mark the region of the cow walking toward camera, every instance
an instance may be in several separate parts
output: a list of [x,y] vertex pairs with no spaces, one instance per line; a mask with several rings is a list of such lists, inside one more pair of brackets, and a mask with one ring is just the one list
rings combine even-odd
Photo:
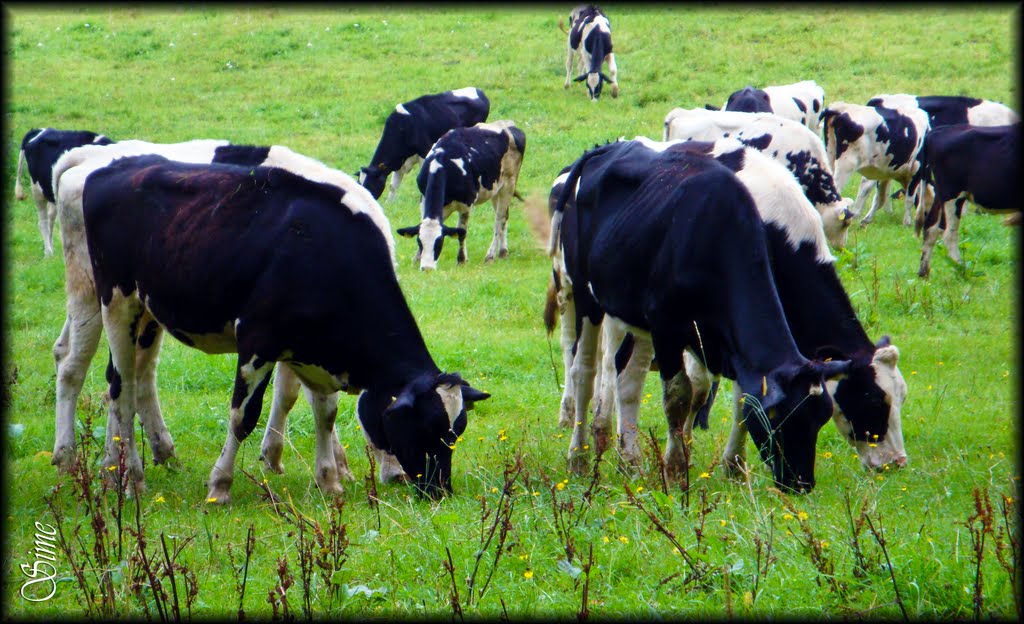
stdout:
[[[421,221],[418,225],[397,229],[399,235],[417,239],[417,251],[413,259],[423,271],[435,269],[446,237],[458,238],[459,244],[457,262],[462,265],[467,259],[466,237],[471,208],[491,199],[495,214],[494,234],[484,262],[508,256],[507,237],[509,206],[516,191],[516,185],[525,150],[525,134],[512,121],[501,120],[451,130],[437,141],[422,164],[416,181],[422,194]],[[443,223],[452,212],[459,212],[458,227],[449,227]]]
[[413,100],[398,104],[386,119],[383,132],[369,165],[360,169],[359,182],[369,190],[375,199],[379,199],[390,175],[391,185],[387,201],[393,201],[403,177],[422,161],[436,141],[450,129],[471,126],[487,120],[490,105],[489,100],[482,90],[473,86],[436,94],[424,95]]
[[[573,9],[569,16],[570,30],[566,31],[562,19],[558,26],[568,35],[565,88],[569,89],[571,81],[580,82],[585,80],[590,100],[596,102],[600,97],[605,82],[610,84],[613,98],[617,97],[619,90],[617,79],[617,68],[612,44],[610,23],[605,13],[595,5],[582,5]],[[572,79],[572,67],[574,56],[577,62],[577,78]],[[600,70],[605,62],[608,66],[608,76]]]
[[[663,406],[671,433],[681,430],[688,417],[693,390],[683,366],[683,350],[691,350],[711,373],[734,378],[749,397],[744,406],[744,421],[779,487],[807,492],[814,487],[814,449],[818,432],[832,413],[832,403],[824,389],[824,380],[848,373],[851,362],[807,360],[794,344],[773,280],[764,227],[751,196],[729,168],[704,154],[669,149],[641,162],[632,155],[650,150],[636,141],[610,144],[585,153],[573,166],[556,207],[558,227],[552,229],[552,240],[558,240],[573,293],[576,334],[572,373],[577,421],[585,415],[593,392],[598,338],[602,321],[617,322],[634,334],[649,336],[653,357],[657,359],[663,386]],[[664,453],[669,476],[685,478],[686,446],[672,443]],[[570,456],[570,466],[577,471],[583,467]]]
[[27,197],[21,185],[22,171],[22,164],[25,163],[30,180],[32,195],[37,207],[38,217],[38,225],[44,246],[44,257],[53,256],[53,231],[57,214],[55,201],[52,188],[52,169],[61,155],[70,150],[85,145],[106,145],[114,142],[106,136],[89,131],[58,130],[51,128],[29,130],[24,136],[21,144],[15,181],[15,198],[22,201]]
[[[209,479],[207,500],[227,503],[239,445],[257,425],[264,392],[276,362],[284,362],[316,397],[316,482],[324,492],[340,492],[333,437],[338,392],[361,393],[356,412],[373,444],[394,454],[422,493],[435,497],[451,492],[451,457],[457,438],[466,428],[466,410],[490,396],[472,388],[455,373],[442,373],[431,357],[396,279],[390,233],[376,216],[381,210],[367,191],[352,180],[342,187],[314,182],[280,168],[176,163],[156,155],[119,159],[89,174],[82,193],[85,232],[112,362],[108,372],[112,417],[124,437],[130,429],[135,402],[135,347],[141,319],[153,320],[184,344],[209,353],[239,354],[226,441]],[[133,465],[137,461],[133,444],[126,450]]]

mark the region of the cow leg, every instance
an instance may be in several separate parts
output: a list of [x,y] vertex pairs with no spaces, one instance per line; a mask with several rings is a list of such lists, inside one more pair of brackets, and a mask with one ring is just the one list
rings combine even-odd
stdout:
[[634,333],[634,341],[631,355],[624,368],[615,377],[615,398],[618,415],[618,429],[620,466],[628,466],[632,469],[640,470],[642,455],[639,443],[639,430],[638,421],[644,384],[653,359],[653,347],[649,336],[642,336]]
[[562,353],[564,376],[564,382],[562,398],[560,404],[558,426],[562,428],[572,428],[575,421],[575,388],[572,382],[572,368],[576,340],[575,325],[575,304],[572,293],[572,286],[564,279],[557,295],[559,304],[560,342]]
[[485,262],[493,262],[496,257],[502,258],[507,257],[508,253],[507,242],[507,231],[509,207],[511,195],[506,195],[503,188],[492,200],[492,204],[495,214],[494,232],[491,245],[485,257]]
[[583,474],[587,468],[588,449],[586,429],[587,412],[594,388],[595,361],[599,346],[600,334],[600,327],[592,324],[589,318],[583,317],[571,372],[574,389],[575,417],[572,436],[567,457],[569,469],[576,474]]
[[[870,179],[863,176],[862,178],[852,210],[855,214],[860,214],[866,203],[868,197],[876,185],[876,181]],[[861,225],[866,225],[872,222],[875,211],[881,204],[877,199],[872,205],[872,207],[868,212],[861,220]],[[879,193],[879,197],[883,196]]]
[[906,227],[913,225],[914,215],[914,196],[911,191],[910,186],[910,182],[909,180],[903,185],[904,191],[904,208],[903,225]]
[[594,419],[591,428],[595,452],[600,455],[607,449],[608,441],[612,431],[612,414],[615,410],[616,386],[617,382],[616,355],[624,342],[627,332],[623,324],[611,318],[606,318],[602,325],[603,336],[600,341],[600,365],[595,383],[597,397],[594,403]]
[[733,412],[734,416],[730,433],[722,456],[721,463],[728,477],[737,478],[747,473],[746,457],[746,447],[747,429],[743,419],[742,406],[742,390],[738,383],[733,381]]
[[235,460],[240,443],[249,435],[258,423],[264,393],[275,363],[252,355],[243,356],[241,344],[232,400],[226,440],[208,480],[208,488],[207,501],[222,504],[228,503],[230,499],[229,491],[233,481]]
[[[142,304],[134,294],[126,296],[115,288],[108,304],[101,306],[102,320],[110,351],[110,359],[107,372],[109,401],[105,453],[102,463],[105,469],[104,473],[116,481],[120,478],[118,467],[122,459],[121,450],[125,450],[123,459],[128,482],[135,483],[137,492],[141,493],[144,489],[143,468],[134,439],[134,416],[136,408],[136,334],[139,319],[143,316]],[[126,482],[119,486],[126,487]]]
[[690,456],[690,441],[684,438],[684,423],[693,418],[690,409],[692,398],[692,388],[684,369],[679,368],[671,378],[663,378],[663,406],[668,425],[666,444],[664,455],[664,467],[666,479],[680,482],[684,484],[688,482],[688,471]]
[[390,179],[390,190],[387,198],[387,202],[392,202],[396,196],[400,184],[404,176],[412,170],[422,159],[418,154],[414,154],[405,160],[400,168],[393,172]]
[[[457,255],[457,264],[463,264],[468,260],[467,241],[468,235],[464,235],[459,238],[459,249]],[[470,216],[470,207],[459,208],[459,215],[457,227],[461,228],[468,233],[468,224]]]
[[323,494],[341,495],[344,491],[339,480],[342,476],[348,480],[355,480],[348,467],[346,455],[337,438],[335,426],[339,393],[337,392],[327,394],[313,391],[307,387],[303,387],[306,397],[312,408],[314,416],[316,445],[314,469],[315,481]]
[[934,248],[942,232],[939,222],[926,228],[923,233],[923,239],[922,250],[918,274],[919,277],[926,278],[930,275],[930,262]]
[[163,335],[163,329],[150,314],[146,313],[138,322],[138,335],[136,339],[135,360],[136,390],[136,407],[139,418],[153,454],[153,461],[157,466],[176,456],[174,444],[161,413],[157,391],[156,379],[157,363]]
[[570,88],[571,80],[571,73],[573,54],[574,52],[571,46],[567,43],[566,75],[564,87],[566,89]]
[[54,357],[57,362],[56,379],[55,443],[51,463],[61,470],[69,469],[74,459],[75,439],[74,425],[77,404],[89,366],[98,347],[103,327],[98,301],[93,297],[83,299],[74,297],[69,292],[68,311],[64,328],[54,347]]
[[36,204],[38,226],[42,239],[44,247],[44,257],[48,257],[53,254],[52,233],[52,229],[56,213],[56,207],[49,203],[43,194],[41,187],[37,184],[32,184],[32,190],[33,198]]
[[285,362],[277,363],[273,384],[272,402],[270,412],[261,447],[260,459],[269,471],[279,474],[284,474],[284,468],[281,460],[284,446],[284,435],[287,429],[287,415],[294,406],[300,392],[301,384],[294,371]]
[[943,236],[943,241],[948,255],[952,261],[958,264],[962,264],[962,260],[958,246],[958,231],[961,218],[966,201],[966,197],[959,197],[945,203],[944,208],[946,220],[946,226]]
[[370,449],[378,466],[378,478],[381,483],[387,483],[397,480],[408,482],[410,480],[402,468],[395,455],[377,447],[366,432],[365,428],[360,427],[366,442]]
[[613,98],[617,97],[619,92],[619,88],[617,80],[617,66],[615,60],[614,53],[607,54],[605,59],[607,62],[609,70],[609,74],[612,84],[612,89],[611,93]]
[[692,398],[689,412],[683,425],[683,439],[687,445],[692,444],[693,436],[693,427],[696,416],[703,406],[708,402],[714,380],[714,377],[704,365],[703,361],[687,349],[684,353],[684,361],[686,373],[691,385]]

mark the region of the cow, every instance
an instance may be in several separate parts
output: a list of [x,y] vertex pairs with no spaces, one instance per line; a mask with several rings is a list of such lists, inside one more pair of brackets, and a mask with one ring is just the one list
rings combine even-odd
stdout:
[[[597,339],[604,317],[650,339],[663,384],[663,405],[671,432],[680,428],[688,417],[692,390],[683,365],[683,350],[695,351],[708,371],[735,379],[748,397],[743,410],[746,424],[777,485],[789,491],[810,491],[814,486],[814,450],[817,434],[832,412],[832,403],[824,388],[825,380],[848,373],[851,362],[810,360],[801,355],[793,340],[773,282],[764,226],[751,196],[729,168],[705,154],[669,149],[644,159],[652,151],[637,141],[612,143],[586,153],[574,163],[557,204],[551,239],[557,240],[573,294],[577,340],[571,373],[575,391],[575,420],[584,420],[593,388]],[[670,443],[663,458],[670,477],[684,476],[685,445]],[[570,458],[570,468],[579,472],[583,464]]]
[[923,244],[918,276],[929,277],[931,255],[936,242],[941,233],[949,257],[956,263],[961,262],[958,244],[958,230],[965,202],[969,200],[986,211],[1001,212],[1020,212],[1020,206],[1017,179],[1020,163],[1020,121],[1011,125],[979,127],[968,124],[947,125],[931,130],[925,140],[921,158],[923,183],[934,187],[934,197],[930,206],[924,204],[924,194],[920,199],[915,227],[917,234],[923,232]]
[[[577,58],[577,76],[575,82],[586,81],[589,96],[592,102],[596,102],[600,97],[605,82],[610,84],[613,99],[618,96],[617,68],[612,44],[610,23],[605,13],[596,5],[580,5],[572,10],[569,16],[570,30],[566,32],[563,20],[559,20],[559,26],[568,37],[567,48],[565,89],[570,88],[573,57]],[[609,75],[604,74],[600,68],[607,61]]]
[[[787,85],[769,86],[759,89],[749,85],[730,94],[722,110],[741,112],[769,112],[795,121],[808,127],[816,136],[820,134],[820,124],[821,114],[824,109],[824,90],[813,80],[807,80]],[[719,110],[709,105],[705,105],[706,110]]]
[[[422,194],[421,221],[418,225],[397,229],[399,235],[417,239],[417,251],[413,259],[423,271],[436,269],[445,236],[459,238],[457,261],[461,265],[467,261],[466,236],[471,208],[490,199],[495,210],[495,222],[492,243],[485,257],[485,263],[508,256],[507,234],[509,205],[516,192],[516,185],[526,146],[525,134],[511,120],[501,120],[450,130],[437,141],[422,164],[416,181]],[[459,213],[458,227],[444,226],[444,221],[454,210]]]
[[916,187],[911,182],[918,168],[917,155],[930,126],[927,113],[917,107],[899,105],[895,108],[884,106],[868,106],[834,101],[823,113],[825,143],[830,165],[834,169],[836,185],[841,189],[855,172],[860,173],[862,178],[853,209],[854,214],[860,214],[868,196],[878,182],[878,189],[871,209],[860,219],[863,225],[870,223],[875,212],[884,203],[890,179],[898,181],[906,192],[903,224],[909,226],[911,222],[911,207]]
[[357,415],[373,444],[394,454],[421,494],[436,497],[451,493],[451,454],[466,426],[468,409],[491,395],[473,388],[456,373],[442,373],[432,358],[397,281],[390,232],[373,197],[353,180],[343,186],[313,182],[279,167],[178,163],[158,155],[121,158],[88,174],[81,195],[87,244],[112,362],[108,371],[110,412],[123,437],[130,436],[135,399],[135,346],[141,328],[154,321],[185,345],[207,352],[239,354],[226,441],[208,481],[210,502],[228,503],[238,447],[257,425],[264,391],[277,361],[286,364],[317,399],[313,401],[317,434],[315,479],[325,493],[341,492],[332,438],[339,391],[358,394]]
[[22,164],[26,163],[32,191],[38,214],[38,224],[44,247],[44,257],[53,256],[53,232],[56,216],[56,206],[52,191],[52,169],[58,158],[67,151],[83,145],[106,145],[114,142],[104,135],[89,131],[61,130],[50,128],[28,130],[22,140],[15,181],[15,196],[18,201],[27,198],[21,184],[22,173]]
[[[989,100],[964,96],[916,96],[908,94],[881,94],[873,97],[867,102],[867,106],[885,106],[889,108],[908,107],[916,107],[927,112],[929,120],[929,130],[946,125],[965,124],[976,126],[998,126],[1016,123],[1020,120],[1020,116],[1004,104]],[[923,201],[921,197],[911,199],[914,204],[930,206],[933,196],[933,192],[929,185],[920,186],[913,179],[911,185],[916,187],[916,193],[924,193]],[[920,213],[918,210],[915,214],[915,221]]]
[[[754,199],[766,228],[776,288],[797,347],[808,357],[828,357],[852,361],[848,376],[828,384],[834,407],[833,422],[843,436],[855,447],[864,468],[876,470],[890,464],[901,466],[906,464],[901,425],[901,410],[908,389],[897,365],[899,351],[886,336],[874,344],[864,331],[834,268],[834,260],[824,243],[819,219],[788,171],[759,152],[724,139],[713,143],[658,143],[637,137],[653,153],[667,149],[680,149],[709,154],[734,171]],[[636,427],[640,396],[651,350],[647,337],[628,335],[617,323],[604,323],[602,370],[599,375],[601,394],[594,420],[595,446],[602,446],[610,434],[610,413],[618,398],[620,454],[626,462],[637,463],[640,458]],[[692,438],[692,425],[709,411],[717,384],[691,352],[683,354],[693,393],[690,414],[679,435],[687,442]],[[722,463],[734,475],[742,469],[745,433],[737,403],[733,427]],[[638,352],[636,363],[629,355]]]
[[746,145],[756,148],[785,166],[793,173],[807,197],[819,212],[829,243],[836,248],[844,248],[849,227],[852,222],[851,200],[840,196],[840,187],[833,178],[833,171],[827,159],[824,145],[818,136],[800,123],[769,113],[751,113],[675,108],[665,116],[663,140],[689,140],[714,141],[724,138],[734,138]]
[[[54,192],[59,213],[65,263],[66,319],[53,351],[56,367],[56,411],[55,442],[51,463],[63,471],[70,467],[74,454],[75,441],[74,428],[75,410],[88,368],[98,346],[101,330],[100,307],[91,273],[82,215],[81,192],[88,173],[118,157],[146,154],[158,154],[184,162],[204,163],[219,162],[254,166],[262,164],[288,169],[315,181],[345,186],[351,178],[312,159],[280,146],[235,146],[224,140],[198,140],[175,144],[160,144],[131,140],[105,146],[85,146],[69,151],[53,167]],[[137,362],[138,412],[151,446],[154,464],[162,464],[175,456],[174,444],[161,415],[156,388],[156,362],[162,337],[159,324],[153,323],[139,340]],[[261,455],[269,471],[283,472],[280,462],[285,416],[299,394],[299,382],[289,368],[280,366],[275,379],[273,403]],[[403,475],[394,458],[370,444],[377,456],[382,483]],[[108,424],[106,465],[114,461],[112,437],[118,434]],[[373,212],[373,216],[385,230],[390,227],[384,213]],[[353,479],[345,463],[338,468],[344,478]],[[140,474],[142,467],[138,465],[129,468]]]
[[393,201],[403,177],[422,161],[436,141],[450,129],[471,126],[487,120],[490,107],[489,99],[481,89],[472,86],[436,94],[424,95],[410,101],[398,104],[385,120],[384,129],[369,166],[361,168],[358,176],[359,182],[369,190],[375,199],[379,199],[383,192],[387,178],[391,176],[391,187],[387,201]]

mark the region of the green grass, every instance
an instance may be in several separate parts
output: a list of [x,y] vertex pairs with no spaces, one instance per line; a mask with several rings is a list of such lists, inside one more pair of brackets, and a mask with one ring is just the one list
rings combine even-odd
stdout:
[[[974,512],[974,488],[987,491],[997,506],[1007,496],[1015,518],[1019,487],[1016,304],[1017,235],[995,216],[968,214],[961,225],[962,271],[936,250],[930,282],[915,277],[921,244],[892,212],[881,211],[870,228],[851,231],[848,250],[837,254],[840,276],[871,338],[888,334],[901,351],[900,366],[909,386],[902,426],[911,463],[901,471],[868,476],[830,423],[819,436],[816,491],[785,503],[762,465],[755,465],[749,484],[730,482],[716,466],[728,432],[728,395],[714,405],[711,430],[696,433],[689,508],[677,488],[658,516],[686,550],[713,570],[702,586],[686,585],[688,568],[648,517],[629,503],[622,478],[608,462],[589,506],[580,499],[591,480],[569,476],[564,460],[569,434],[556,426],[562,371],[556,335],[549,343],[540,320],[550,263],[517,202],[511,219],[508,260],[482,265],[492,228],[490,207],[478,207],[469,227],[469,265],[456,268],[453,249],[446,249],[435,272],[423,275],[411,265],[414,242],[396,238],[402,288],[437,363],[494,395],[478,406],[455,456],[454,497],[436,503],[418,499],[405,485],[380,485],[380,527],[366,497],[367,463],[351,397],[341,397],[338,430],[358,482],[346,484],[347,561],[335,581],[368,589],[332,603],[314,603],[317,616],[450,617],[449,549],[465,616],[577,617],[585,575],[573,576],[593,546],[588,607],[593,617],[902,617],[883,551],[865,525],[857,534],[867,571],[859,574],[846,500],[882,527],[902,605],[912,619],[974,617],[975,571],[967,522]],[[864,102],[876,93],[969,94],[1014,104],[1017,8],[1004,5],[785,9],[760,5],[720,7],[610,5],[621,93],[592,104],[579,84],[564,92],[565,39],[556,24],[570,6],[302,9],[44,9],[8,4],[5,213],[7,423],[5,605],[11,617],[73,616],[84,612],[75,582],[61,582],[51,601],[30,604],[19,596],[37,522],[53,522],[44,500],[56,483],[73,525],[81,512],[68,480],[48,464],[53,443],[54,371],[51,349],[64,319],[62,256],[43,259],[33,203],[12,200],[18,145],[28,128],[48,126],[163,142],[208,138],[286,146],[350,173],[368,162],[392,106],[425,93],[472,85],[485,89],[492,102],[491,119],[513,119],[528,135],[519,189],[529,206],[543,205],[552,179],[587,148],[621,136],[660,138],[663,117],[670,108],[721,104],[735,88],[816,79],[830,101]],[[206,505],[204,482],[223,441],[234,363],[230,356],[207,356],[168,339],[161,354],[159,385],[163,409],[181,461],[180,469],[147,466],[148,491],[141,499],[152,552],[160,533],[195,538],[180,554],[200,584],[194,616],[234,617],[239,603],[226,546],[240,551],[250,522],[257,534],[244,605],[247,615],[268,617],[279,556],[298,574],[297,535],[239,473],[226,508]],[[265,475],[271,488],[324,525],[328,508],[312,480],[313,438],[310,408],[301,398],[291,416],[285,475]],[[466,584],[517,448],[523,453],[506,547],[485,595],[468,605]],[[1014,587],[996,560],[994,533],[988,536],[983,566],[983,617],[1014,618]],[[79,411],[102,423],[104,344],[85,384]],[[410,176],[386,211],[394,228],[417,223],[418,193]],[[651,374],[640,425],[664,445],[659,380]],[[570,531],[577,553],[568,566],[553,509],[574,499],[580,522]],[[628,482],[646,508],[658,509],[660,482],[650,460],[646,477]],[[144,609],[123,580],[116,586],[118,614],[141,617]],[[237,466],[259,475],[257,434],[243,445]],[[832,565],[834,584],[817,570],[798,514],[823,549],[818,567]],[[765,540],[774,526],[772,558],[757,571],[757,540]],[[478,586],[494,566],[494,542],[482,556]],[[294,612],[300,613],[301,586],[288,591]],[[481,521],[481,499],[491,515]]]

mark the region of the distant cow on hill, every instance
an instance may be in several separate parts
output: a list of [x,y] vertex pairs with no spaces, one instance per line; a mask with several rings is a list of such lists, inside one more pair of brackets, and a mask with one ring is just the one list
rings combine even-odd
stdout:
[[[585,81],[591,101],[597,101],[601,94],[604,82],[611,83],[613,98],[618,96],[617,68],[612,44],[610,23],[605,13],[599,8],[593,5],[580,5],[572,10],[569,16],[570,30],[566,31],[562,20],[558,21],[560,28],[568,35],[565,89],[570,87],[573,56],[577,57],[577,73],[576,82]],[[607,61],[609,75],[605,75],[601,70],[602,65]]]
[[393,200],[404,175],[411,171],[424,158],[436,141],[450,129],[471,126],[487,120],[490,105],[489,100],[482,90],[470,86],[437,94],[425,95],[408,102],[398,104],[386,119],[383,132],[369,166],[361,168],[358,181],[378,200],[382,194],[387,180],[391,175],[391,188],[387,201]]
[[56,218],[56,207],[52,189],[52,168],[60,156],[68,150],[88,144],[105,145],[114,142],[106,136],[89,131],[74,131],[46,128],[29,130],[24,136],[21,145],[15,181],[15,198],[22,201],[26,196],[21,186],[22,164],[26,163],[31,185],[31,189],[38,213],[38,226],[44,243],[44,256],[48,257],[53,254],[53,230]]

